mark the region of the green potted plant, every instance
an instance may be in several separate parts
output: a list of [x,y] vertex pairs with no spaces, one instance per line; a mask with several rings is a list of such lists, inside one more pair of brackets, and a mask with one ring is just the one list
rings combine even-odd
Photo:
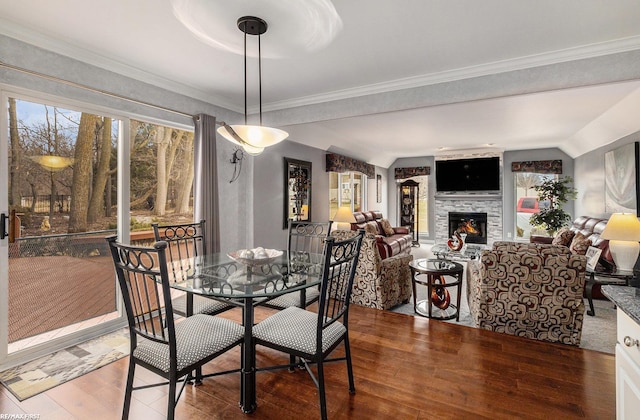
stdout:
[[532,225],[540,226],[546,230],[549,235],[553,236],[559,229],[567,224],[571,220],[571,216],[563,210],[562,205],[570,200],[575,200],[577,196],[577,191],[572,185],[573,179],[569,176],[556,179],[550,179],[535,187],[538,197],[539,202],[548,202],[548,207],[543,208],[537,213],[532,215],[530,221]]

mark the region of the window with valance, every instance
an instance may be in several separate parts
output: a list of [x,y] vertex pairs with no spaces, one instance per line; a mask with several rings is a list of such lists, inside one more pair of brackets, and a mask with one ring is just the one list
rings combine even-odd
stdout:
[[355,159],[337,154],[326,154],[326,172],[329,172],[329,187],[330,217],[333,217],[339,207],[348,207],[353,211],[359,211],[368,210],[362,206],[366,203],[367,185],[367,178],[375,179],[375,166]]
[[538,201],[537,194],[535,187],[548,179],[557,179],[562,173],[562,160],[542,160],[538,161],[530,161],[512,162],[511,166],[511,170],[514,174],[515,194],[515,240],[528,240],[531,235],[546,234],[544,230],[530,224],[530,219],[531,215],[537,213],[547,205],[547,203]]

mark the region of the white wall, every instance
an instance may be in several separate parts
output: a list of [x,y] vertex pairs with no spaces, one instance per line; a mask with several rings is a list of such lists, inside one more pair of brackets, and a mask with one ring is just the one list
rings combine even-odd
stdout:
[[607,145],[580,156],[575,159],[575,185],[578,191],[578,195],[575,206],[575,212],[576,216],[584,215],[594,217],[607,218],[611,215],[605,212],[604,156],[608,151],[613,150],[619,147],[636,141],[640,141],[640,132],[636,132]]

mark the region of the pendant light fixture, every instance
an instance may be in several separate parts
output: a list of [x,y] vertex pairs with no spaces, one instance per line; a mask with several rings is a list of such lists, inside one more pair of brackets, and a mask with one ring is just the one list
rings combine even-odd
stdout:
[[[266,147],[271,146],[283,140],[288,137],[288,133],[279,129],[262,126],[262,99],[261,76],[261,51],[260,36],[266,32],[268,27],[266,22],[259,18],[251,16],[245,16],[238,19],[237,24],[238,28],[244,33],[244,114],[245,118],[244,125],[228,125],[224,122],[217,130],[224,138],[242,147],[248,154],[255,155],[259,155]],[[258,58],[259,80],[259,125],[248,125],[247,116],[247,35],[258,35]]]

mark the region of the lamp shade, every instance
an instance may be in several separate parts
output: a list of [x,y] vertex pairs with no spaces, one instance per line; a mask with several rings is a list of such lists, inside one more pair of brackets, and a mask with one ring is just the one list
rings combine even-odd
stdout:
[[333,218],[333,220],[336,224],[336,229],[341,230],[350,230],[350,223],[355,223],[356,221],[350,208],[351,207],[343,206],[338,209]]
[[356,220],[350,208],[345,206],[339,208],[334,216],[333,221],[339,223],[354,223],[357,221]]
[[637,261],[640,250],[640,222],[635,214],[629,213],[613,213],[601,235],[601,238],[609,240],[609,249],[619,272],[632,272]]
[[640,241],[640,222],[635,214],[629,213],[613,213],[611,216],[601,235],[601,238],[609,240],[628,241],[636,242]]

